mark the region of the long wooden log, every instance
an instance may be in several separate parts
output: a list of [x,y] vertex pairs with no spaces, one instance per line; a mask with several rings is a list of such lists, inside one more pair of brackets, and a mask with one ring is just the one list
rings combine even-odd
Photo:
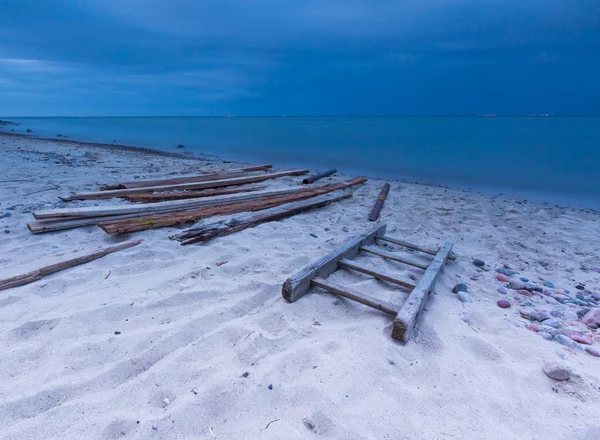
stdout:
[[392,338],[405,342],[409,339],[417,319],[420,313],[424,308],[428,298],[434,289],[435,283],[451,251],[453,245],[450,241],[442,246],[429,266],[401,308],[393,322],[392,334]]
[[124,196],[152,191],[157,192],[175,190],[188,190],[213,188],[259,182],[286,176],[296,176],[308,173],[308,170],[293,170],[254,176],[249,176],[225,179],[213,180],[190,183],[172,184],[157,186],[132,188],[130,189],[122,189],[103,191],[98,191],[75,194],[67,197],[61,199],[67,201],[78,200],[89,200],[104,199]]
[[338,169],[332,169],[312,176],[306,177],[308,178],[303,179],[302,184],[310,184],[322,178],[330,176],[336,173]]
[[428,264],[424,263],[418,261],[403,257],[399,255],[382,250],[377,247],[371,246],[362,246],[361,250],[387,259],[399,262],[422,269],[427,269]]
[[99,226],[106,232],[110,234],[129,233],[149,229],[179,225],[188,222],[196,221],[200,219],[218,215],[226,215],[263,210],[288,203],[299,201],[347,188],[365,182],[366,178],[355,178],[348,181],[327,185],[317,188],[313,188],[285,195],[262,198],[245,202],[205,208],[181,212],[139,217],[123,220],[119,219],[99,222]]
[[306,294],[310,288],[310,281],[316,277],[325,278],[338,269],[338,262],[344,258],[351,259],[358,255],[361,246],[374,243],[376,237],[384,235],[386,230],[386,224],[382,224],[358,236],[350,237],[340,244],[340,246],[325,256],[313,262],[286,280],[283,285],[282,290],[282,296],[287,300],[291,302],[295,301]]
[[368,219],[371,221],[376,221],[383,206],[384,202],[387,197],[388,193],[390,189],[390,184],[386,183],[383,187],[370,214]]
[[0,281],[0,290],[2,290],[27,284],[38,280],[47,275],[60,271],[98,259],[112,253],[139,245],[143,240],[134,240],[114,246],[101,249],[93,253],[47,266],[41,268],[31,272],[6,279]]
[[197,228],[193,228],[169,238],[180,241],[182,245],[186,245],[200,242],[204,242],[216,237],[226,235],[235,232],[250,228],[262,223],[280,220],[314,208],[322,207],[338,201],[352,197],[352,193],[345,191],[338,191],[297,202],[290,203],[260,211],[252,213],[247,213],[232,217],[231,219],[207,224]]
[[158,186],[182,183],[191,183],[212,180],[217,180],[243,176],[244,173],[256,171],[265,171],[273,167],[271,164],[253,166],[217,172],[213,172],[194,176],[186,176],[174,178],[146,180],[138,180],[126,182],[122,182],[114,185],[104,185],[101,190],[109,190],[133,188]]
[[317,277],[311,280],[311,284],[335,294],[357,302],[385,313],[392,316],[396,316],[398,308],[391,304],[381,301],[362,293],[356,292],[350,288],[340,286],[320,277]]
[[[435,256],[440,250],[434,250],[407,242],[403,240],[386,236],[380,236],[376,238],[379,240],[384,241],[404,247],[419,251],[420,252]],[[452,261],[456,260],[456,256],[452,251],[447,258]]]
[[256,191],[265,189],[265,186],[250,186],[238,188],[238,187],[214,189],[195,191],[190,191],[162,193],[156,193],[152,192],[136,194],[122,197],[129,201],[139,203],[148,203],[173,200],[181,200],[186,199],[210,197],[214,196]]
[[237,194],[226,196],[218,196],[209,198],[177,200],[153,203],[117,205],[109,206],[98,206],[79,208],[65,208],[34,212],[34,217],[39,220],[50,219],[69,219],[119,215],[136,213],[140,215],[167,212],[175,212],[209,206],[214,206],[254,199],[266,196],[286,194],[296,192],[304,191],[305,189],[300,187],[275,190],[256,191],[246,194]]
[[350,269],[359,272],[372,276],[378,279],[402,286],[411,289],[415,287],[416,285],[412,280],[395,275],[390,274],[372,269],[354,261],[346,259],[341,259],[338,263],[339,266],[346,269]]

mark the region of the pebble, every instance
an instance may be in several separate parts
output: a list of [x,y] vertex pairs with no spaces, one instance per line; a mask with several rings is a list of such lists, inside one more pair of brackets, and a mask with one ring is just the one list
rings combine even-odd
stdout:
[[498,287],[497,290],[497,292],[504,295],[507,294],[507,290],[503,287]]
[[570,367],[567,363],[563,362],[546,362],[543,367],[544,373],[549,377],[555,380],[561,381],[568,380],[572,375],[572,371]]
[[593,340],[589,337],[580,333],[576,332],[568,332],[567,335],[569,338],[576,342],[587,345],[591,345],[593,344]]
[[11,231],[7,229],[5,230],[4,231],[5,234],[9,234],[10,232]]
[[550,313],[551,316],[557,318],[562,318],[564,317],[564,313],[560,311],[556,310],[552,310]]
[[534,291],[542,293],[544,291],[541,287],[537,287],[537,286],[533,288]]
[[578,350],[582,350],[582,348],[579,344],[568,337],[562,334],[557,334],[554,338],[555,341],[570,348],[576,349]]
[[597,326],[600,326],[600,308],[593,308],[595,309],[590,309],[580,321],[584,324],[589,325],[593,324]]
[[583,290],[586,288],[582,285],[577,285],[574,287],[578,290]]
[[569,299],[567,296],[559,294],[554,294],[550,297],[561,303]]
[[497,304],[500,308],[506,309],[511,307],[511,303],[509,301],[505,300],[499,300],[498,299]]
[[553,338],[553,337],[550,333],[543,331],[539,331],[538,334],[546,340],[552,340]]
[[462,302],[472,302],[472,300],[468,293],[467,293],[463,291],[459,291],[457,295],[458,299]]
[[461,291],[463,292],[467,292],[468,289],[466,284],[462,283],[460,283],[456,285],[452,290],[453,293],[457,293]]
[[269,390],[272,390],[273,389],[273,385],[271,384],[269,384],[268,387]]
[[525,287],[523,282],[517,279],[513,279],[515,280],[510,280],[510,288],[514,290],[520,290],[525,288],[523,287]]
[[10,212],[6,212],[0,217],[4,217],[7,218],[12,216],[12,213]]
[[506,276],[511,276],[517,273],[516,271],[501,267],[503,268],[497,268],[496,271],[501,274],[508,275]]
[[529,324],[525,326],[525,328],[531,331],[538,332],[540,332],[541,329],[536,325],[534,324]]
[[556,319],[547,319],[543,321],[542,324],[553,328],[560,328],[561,326],[561,322]]
[[576,294],[576,298],[581,300],[585,300],[585,295],[581,293],[577,293],[579,294]]
[[530,291],[523,289],[519,289],[521,290],[516,290],[516,292],[524,296],[531,296],[531,295]]
[[337,306],[341,303],[337,300],[335,300],[334,302],[333,300],[333,305]]
[[521,277],[520,280],[524,282],[528,282],[529,280],[529,279],[525,277]]
[[544,311],[537,310],[534,312],[534,316],[537,321],[541,322],[547,319],[549,319],[550,316]]
[[528,311],[524,310],[519,310],[520,315],[524,318],[531,321],[535,320],[535,318],[533,314]]
[[497,280],[503,282],[510,282],[510,280],[507,275],[501,274],[497,274],[496,277]]
[[535,285],[534,284],[529,282],[525,282],[524,288],[527,290],[532,291],[535,289]]
[[388,363],[391,365],[395,365],[395,361],[394,361],[390,359],[389,358]]
[[592,294],[592,298],[597,301],[600,301],[600,293],[596,293],[598,292]]
[[547,279],[544,283],[544,287],[545,286],[549,288],[554,288],[555,286],[553,282],[548,280]]
[[318,238],[318,236],[316,234],[312,233],[309,234],[309,235],[314,238]]
[[473,264],[478,267],[482,267],[485,266],[485,262],[483,260],[479,259],[474,259]]
[[598,357],[600,357],[600,351],[597,350],[591,347],[586,347],[585,351],[593,356]]

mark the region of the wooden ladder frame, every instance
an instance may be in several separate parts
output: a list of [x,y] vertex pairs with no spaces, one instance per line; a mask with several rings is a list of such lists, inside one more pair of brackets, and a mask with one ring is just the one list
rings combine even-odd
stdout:
[[[447,260],[455,260],[456,256],[451,251],[453,243],[448,241],[439,250],[435,251],[394,238],[385,235],[387,224],[382,224],[362,235],[349,238],[336,249],[324,257],[315,261],[285,281],[282,290],[283,297],[292,303],[303,296],[314,286],[384,312],[394,317],[392,332],[392,338],[405,342],[409,340],[416,321],[434,288],[435,283]],[[367,274],[376,278],[411,289],[411,293],[399,310],[393,305],[383,302],[364,294],[357,292],[350,288],[337,285],[325,279],[340,267]],[[426,270],[417,282],[395,275],[374,270],[352,261],[361,251]],[[430,255],[435,256],[428,265],[384,250],[374,245],[377,239]]]

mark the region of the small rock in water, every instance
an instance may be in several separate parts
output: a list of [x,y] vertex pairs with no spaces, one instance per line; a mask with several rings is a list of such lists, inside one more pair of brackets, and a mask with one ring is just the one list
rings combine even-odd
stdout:
[[457,295],[458,299],[462,302],[464,303],[467,302],[472,302],[472,300],[468,293],[467,293],[463,291],[459,291]]
[[555,380],[561,381],[568,380],[572,375],[572,371],[570,367],[567,363],[563,362],[546,362],[543,367],[544,373],[549,377]]
[[510,280],[507,275],[501,274],[500,273],[496,275],[496,279],[499,281],[504,282],[510,282]]
[[483,260],[479,259],[474,259],[473,262],[474,265],[478,267],[482,267],[485,266],[485,262]]
[[553,282],[548,280],[547,279],[544,283],[544,287],[545,286],[549,288],[554,288],[555,286]]
[[501,274],[503,274],[507,276],[511,276],[517,273],[516,271],[501,267],[503,268],[497,268],[496,271]]
[[510,280],[510,288],[514,290],[521,290],[525,287],[523,282],[517,279],[513,279],[515,280]]
[[468,289],[466,284],[462,283],[460,283],[456,285],[452,290],[453,293],[463,292],[467,292]]
[[600,351],[597,350],[591,347],[586,347],[586,349],[585,351],[593,356],[598,357],[600,357]]
[[499,300],[498,299],[497,304],[500,308],[506,309],[511,307],[511,303],[509,301],[505,300]]
[[503,287],[498,287],[497,290],[498,293],[503,294],[507,294],[507,292],[505,288]]
[[554,338],[555,341],[570,348],[576,349],[578,350],[582,350],[582,348],[579,344],[568,337],[564,335],[560,334],[557,334]]
[[539,333],[538,331],[538,335],[542,336],[544,339],[548,340],[552,340],[553,338],[553,336],[549,333],[544,331],[540,331]]

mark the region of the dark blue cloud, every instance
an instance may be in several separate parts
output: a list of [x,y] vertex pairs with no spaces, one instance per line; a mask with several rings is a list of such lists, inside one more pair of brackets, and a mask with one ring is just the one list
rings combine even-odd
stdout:
[[0,115],[136,115],[301,114],[600,113],[600,4],[595,0],[488,0],[381,0],[377,2],[358,0],[267,0],[252,2],[241,0],[0,0]]

